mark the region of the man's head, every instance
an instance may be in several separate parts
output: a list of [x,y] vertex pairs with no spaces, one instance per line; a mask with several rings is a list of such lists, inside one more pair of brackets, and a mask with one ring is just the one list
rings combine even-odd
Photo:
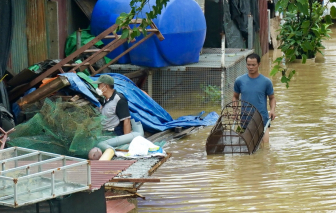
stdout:
[[246,61],[247,67],[249,74],[253,75],[258,73],[260,62],[260,56],[257,54],[253,53],[251,54],[246,57]]
[[[106,98],[106,94],[114,89],[114,80],[111,76],[107,75],[101,75],[97,80],[92,82],[94,84],[98,84],[98,89],[97,91],[98,95],[104,95]],[[100,90],[101,92],[98,91]]]

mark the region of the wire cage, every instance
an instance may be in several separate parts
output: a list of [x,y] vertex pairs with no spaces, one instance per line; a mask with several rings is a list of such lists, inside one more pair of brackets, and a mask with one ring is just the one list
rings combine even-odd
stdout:
[[225,154],[244,153],[251,154],[258,150],[259,145],[264,134],[264,127],[262,115],[259,112],[253,105],[247,102],[239,100],[240,101],[234,101],[226,105],[223,109],[220,116],[215,125],[212,129],[208,138],[206,142],[206,150],[207,154]]

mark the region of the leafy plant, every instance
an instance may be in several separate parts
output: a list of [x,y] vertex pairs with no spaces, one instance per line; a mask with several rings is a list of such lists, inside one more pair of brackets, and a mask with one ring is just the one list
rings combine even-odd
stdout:
[[[317,0],[279,0],[276,6],[276,10],[284,14],[283,24],[281,26],[279,35],[277,39],[280,40],[280,48],[284,55],[276,59],[273,63],[275,64],[271,71],[270,75],[275,76],[279,71],[282,75],[281,82],[286,84],[287,89],[289,87],[289,83],[295,73],[295,70],[290,70],[284,65],[297,59],[301,59],[301,62],[304,64],[308,58],[314,58],[319,51],[322,55],[323,54],[321,50],[325,48],[322,43],[322,41],[330,37],[331,30],[327,28],[332,24],[332,18],[336,18],[336,8],[331,6],[331,15],[327,15],[323,18],[323,13],[327,6],[322,6]],[[336,2],[336,0],[330,0],[330,2]]]
[[202,97],[203,101],[209,102],[213,103],[218,102],[221,100],[221,91],[220,87],[219,87],[215,85],[205,85],[201,84],[200,86],[202,90],[205,94],[206,95]]
[[[152,19],[154,19],[160,14],[161,14],[162,9],[166,6],[169,1],[170,0],[156,0],[156,4],[154,5],[150,5],[149,2],[151,0],[132,0],[130,1],[131,11],[128,13],[121,13],[119,17],[117,19],[115,23],[119,25],[115,32],[117,32],[122,31],[121,36],[121,38],[128,38],[128,42],[132,40],[136,37],[141,35],[142,33],[145,37],[147,34],[146,28],[151,25],[152,21]],[[147,6],[151,8],[149,12],[146,12],[146,18],[142,19],[140,24],[138,25],[133,25],[133,29],[129,28],[131,22],[134,17],[138,17],[140,13],[142,13],[143,10],[145,6]]]

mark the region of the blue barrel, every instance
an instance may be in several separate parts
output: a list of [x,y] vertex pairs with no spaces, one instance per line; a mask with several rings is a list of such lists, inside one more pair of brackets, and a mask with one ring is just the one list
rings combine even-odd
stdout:
[[[95,37],[110,27],[115,23],[117,18],[123,11],[128,13],[131,9],[129,5],[129,0],[98,0],[93,10],[91,17],[91,32]],[[106,56],[112,59],[118,56],[128,48],[128,44],[124,43],[123,45],[119,47],[115,50]],[[126,56],[121,57],[117,62],[123,64],[131,63],[129,54],[124,55]],[[103,43],[107,44],[114,40],[112,39],[102,39]]]
[[[161,14],[154,21],[158,28],[165,38],[165,40],[161,41],[155,36],[149,39],[130,52],[127,59],[119,60],[119,63],[123,63],[130,59],[130,62],[135,65],[151,67],[160,67],[189,64],[198,62],[200,52],[204,42],[206,33],[206,24],[204,15],[198,4],[193,0],[171,0],[163,10]],[[98,0],[93,12],[91,20],[91,30],[94,35],[97,35],[115,23],[116,17],[122,12],[130,12],[129,0],[124,1],[120,0]],[[134,45],[134,43],[130,43],[115,51],[116,53],[111,53],[114,57],[130,46]],[[155,0],[150,0],[151,5],[155,4]],[[144,13],[139,16],[139,18],[143,18],[145,13]],[[137,41],[143,37],[139,36]]]

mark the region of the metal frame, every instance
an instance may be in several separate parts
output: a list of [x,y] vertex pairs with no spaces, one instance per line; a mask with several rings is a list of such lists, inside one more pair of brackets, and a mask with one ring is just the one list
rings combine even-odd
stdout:
[[[0,186],[2,182],[2,190],[9,190],[13,189],[12,194],[8,194],[4,196],[0,197],[0,205],[3,205],[11,207],[18,207],[54,198],[60,196],[70,194],[81,191],[88,190],[91,185],[91,174],[90,161],[82,159],[61,155],[40,151],[17,147],[12,147],[4,150],[0,150],[0,157],[13,153],[14,157],[10,157],[2,160],[0,160],[1,167],[0,176]],[[67,180],[67,175],[66,170],[82,166],[86,164],[86,171],[87,175],[86,184],[82,184],[78,182],[71,182]],[[32,181],[35,178],[40,178],[41,182],[46,181],[51,185],[29,189],[19,190],[23,188],[18,185],[24,181]],[[49,196],[47,195],[37,199],[32,198],[24,201],[19,201],[19,196],[37,192],[41,192],[48,189],[51,192]],[[41,171],[42,165],[62,160],[62,166],[46,170],[47,171]],[[36,156],[38,160],[38,162],[29,163],[23,166],[18,166],[18,161],[20,160],[29,158]],[[62,192],[57,193],[55,188],[60,185],[72,187],[76,184],[76,188],[72,188],[69,190],[65,190],[63,186]],[[60,172],[64,173],[62,181],[56,180],[55,174]],[[14,161],[14,168],[6,169],[6,164]],[[35,173],[31,174],[31,168],[36,166],[39,170]],[[7,177],[8,173],[14,173],[18,171],[17,175],[11,175],[11,177]],[[19,173],[20,170],[26,170],[26,174],[22,176],[22,173]],[[51,157],[51,159],[43,160],[43,156],[47,157]],[[18,151],[25,152],[25,154],[18,155]],[[66,165],[66,161],[71,161],[71,165]],[[4,184],[10,180],[13,184]],[[13,204],[7,201],[13,199]],[[49,174],[50,178],[44,176]]]
[[234,101],[226,105],[223,109],[220,116],[215,125],[212,129],[206,143],[206,148],[207,154],[232,154],[237,153],[244,154],[251,154],[257,151],[265,130],[264,129],[263,119],[261,115],[255,107],[251,104],[247,102],[239,100],[240,101]]

